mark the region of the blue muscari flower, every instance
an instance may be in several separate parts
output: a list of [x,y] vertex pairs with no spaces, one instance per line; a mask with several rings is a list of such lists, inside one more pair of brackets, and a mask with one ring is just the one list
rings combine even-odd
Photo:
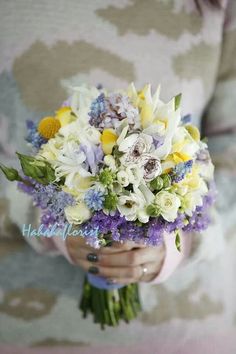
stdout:
[[184,125],[190,123],[192,121],[192,117],[191,114],[187,114],[187,115],[181,117],[181,123]]
[[176,165],[173,169],[171,173],[171,178],[173,182],[177,183],[184,179],[187,173],[191,172],[191,171],[193,163],[193,160],[188,160],[190,161],[182,162]]
[[46,143],[47,141],[46,139],[41,136],[37,130],[37,124],[31,120],[27,120],[26,123],[27,130],[28,134],[26,138],[26,141],[33,145],[36,149],[38,149],[42,146],[41,145]]
[[97,127],[98,127],[102,120],[102,116],[107,110],[107,106],[104,93],[101,93],[92,103],[90,109],[91,109],[89,113],[88,113],[90,117],[89,123],[94,126]]
[[85,194],[84,200],[85,202],[88,207],[89,208],[95,211],[98,211],[102,209],[105,198],[103,192],[99,190],[91,189]]

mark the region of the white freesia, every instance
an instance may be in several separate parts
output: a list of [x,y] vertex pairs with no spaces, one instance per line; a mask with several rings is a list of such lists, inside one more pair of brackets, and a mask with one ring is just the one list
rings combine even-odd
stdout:
[[172,144],[171,153],[178,152],[182,152],[190,157],[194,157],[197,152],[198,150],[199,152],[199,143],[196,142],[185,128],[186,127],[178,127],[173,137]]
[[65,177],[65,185],[73,190],[75,183],[74,179],[78,173],[81,177],[87,177],[92,175],[85,168],[83,164],[86,159],[85,153],[80,150],[80,145],[73,141],[69,141],[64,145],[62,149],[58,152],[57,159],[53,162],[55,170],[55,174],[57,178]]
[[155,199],[155,203],[160,209],[160,213],[166,221],[172,222],[176,219],[179,207],[180,207],[181,203],[179,198],[175,193],[171,193],[166,191],[161,191],[156,195]]
[[[155,126],[156,125],[158,126],[158,130],[161,130],[161,134],[165,137],[163,145],[158,148],[155,153],[158,158],[163,159],[170,153],[172,145],[172,139],[180,122],[181,116],[179,109],[175,110],[175,97],[169,103],[165,104],[160,101],[158,106],[155,112],[154,111],[155,118],[152,124],[155,127],[152,129],[156,129]],[[165,129],[163,132],[163,123],[165,125]]]
[[102,92],[95,87],[92,87],[88,88],[85,86],[81,86],[77,87],[72,87],[73,92],[71,100],[71,106],[72,110],[74,113],[79,119],[83,124],[87,124],[90,118],[88,114],[91,108],[91,104],[93,100],[97,98],[101,93]]
[[80,202],[74,206],[67,206],[65,209],[65,214],[67,219],[69,223],[74,224],[80,224],[88,220],[91,216],[91,212],[84,202]]

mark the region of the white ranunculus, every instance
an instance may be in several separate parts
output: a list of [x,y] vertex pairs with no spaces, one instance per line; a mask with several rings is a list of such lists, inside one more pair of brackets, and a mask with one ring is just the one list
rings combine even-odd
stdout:
[[151,154],[147,154],[147,153],[142,155],[139,161],[139,165],[140,165],[143,171],[143,177],[147,182],[152,180],[156,177],[161,174],[162,170],[161,163],[159,159],[155,156]]
[[176,219],[178,211],[179,208],[181,204],[180,200],[175,193],[171,193],[166,191],[162,191],[158,193],[157,194],[155,198],[155,202],[158,206],[160,208],[160,212],[164,219],[170,222],[172,222]]
[[84,202],[80,202],[74,206],[67,206],[65,209],[65,214],[67,219],[69,223],[74,224],[80,224],[84,222],[90,218],[91,217],[91,213],[89,209]]

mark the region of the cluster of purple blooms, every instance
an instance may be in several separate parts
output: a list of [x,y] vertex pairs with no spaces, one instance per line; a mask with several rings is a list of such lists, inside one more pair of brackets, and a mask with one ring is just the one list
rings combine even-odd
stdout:
[[[102,211],[96,212],[89,221],[81,225],[81,230],[92,235],[97,235],[102,234],[102,235],[111,234],[111,239],[117,241],[133,241],[137,243],[144,243],[149,246],[156,246],[162,244],[163,238],[165,232],[170,233],[180,230],[187,232],[202,232],[208,227],[211,221],[209,211],[209,207],[212,206],[215,201],[216,193],[214,184],[212,184],[207,195],[203,197],[203,203],[201,206],[197,206],[191,217],[187,216],[183,213],[179,213],[175,221],[173,222],[166,222],[161,216],[157,218],[150,218],[149,223],[143,224],[136,222],[128,221],[117,212],[113,215],[106,214]],[[96,247],[98,243],[98,238],[95,236],[93,237],[88,237],[88,243],[92,246]]]
[[193,160],[187,160],[189,161],[179,163],[172,169],[171,174],[171,178],[174,183],[177,183],[184,179],[187,174],[190,173],[193,165]]
[[[191,217],[186,216],[184,213],[179,213],[174,222],[167,222],[160,216],[157,218],[150,218],[149,222],[145,224],[137,222],[128,221],[117,211],[113,214],[105,214],[102,210],[104,196],[101,191],[91,190],[85,195],[85,203],[92,209],[96,211],[90,220],[80,225],[81,232],[86,235],[87,241],[91,246],[97,247],[99,244],[99,235],[104,235],[111,234],[111,239],[115,241],[133,241],[137,243],[141,242],[149,246],[155,246],[160,245],[163,241],[163,237],[165,232],[169,233],[181,230],[185,232],[201,232],[207,228],[211,221],[209,213],[209,207],[212,206],[216,198],[216,190],[214,182],[209,185],[209,193],[203,197],[203,202],[201,206],[197,206]],[[57,224],[59,228],[63,228],[67,222],[64,210],[66,206],[72,206],[76,203],[73,197],[69,194],[62,191],[54,184],[44,185],[37,182],[31,178],[24,177],[30,183],[26,184],[19,181],[18,187],[23,191],[31,196],[34,204],[42,210],[41,220],[41,224],[47,227]]]
[[46,139],[41,136],[37,130],[37,125],[34,121],[30,120],[27,120],[26,122],[27,132],[28,134],[25,140],[31,144],[37,150],[39,150],[42,144],[44,144],[48,141]]
[[28,184],[21,182],[18,183],[18,188],[32,197],[33,204],[38,207],[42,210],[41,220],[41,224],[45,226],[45,227],[49,227],[57,223],[58,227],[63,227],[67,222],[64,210],[66,206],[70,206],[75,205],[75,201],[73,196],[61,190],[59,190],[57,186],[53,184],[45,185],[41,184],[37,182],[33,179],[28,177],[23,178],[28,181]]
[[94,99],[91,105],[89,114],[90,118],[89,123],[99,129],[110,128],[115,128],[119,123],[122,119],[128,118],[129,125],[135,127],[137,119],[138,114],[138,110],[132,105],[128,96],[125,96],[118,93],[112,93],[107,97],[102,93],[95,99]]

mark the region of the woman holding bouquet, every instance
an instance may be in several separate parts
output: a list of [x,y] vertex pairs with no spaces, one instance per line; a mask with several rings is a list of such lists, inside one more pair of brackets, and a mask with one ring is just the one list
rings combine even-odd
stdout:
[[[155,248],[129,241],[122,243],[112,241],[108,246],[96,249],[88,245],[83,238],[70,236],[64,241],[59,237],[47,238],[31,238],[27,240],[38,253],[52,256],[61,255],[66,257],[68,264],[61,260],[70,274],[78,274],[81,268],[91,274],[104,277],[108,284],[126,284],[140,283],[144,313],[129,327],[122,325],[105,336],[87,320],[73,318],[73,306],[66,302],[62,310],[55,308],[62,320],[57,324],[62,330],[58,333],[47,333],[50,328],[45,318],[41,318],[46,334],[33,335],[32,344],[51,338],[73,342],[89,343],[93,351],[98,343],[102,344],[101,352],[110,352],[117,347],[120,353],[187,353],[195,351],[221,353],[224,341],[225,353],[230,354],[235,343],[233,333],[235,306],[230,290],[232,278],[233,242],[232,235],[235,231],[235,190],[233,180],[235,169],[235,100],[236,9],[234,1],[201,0],[181,1],[125,1],[121,4],[103,0],[89,4],[83,1],[66,3],[61,2],[55,19],[55,9],[45,2],[37,6],[32,4],[32,18],[45,24],[45,38],[43,29],[31,33],[20,49],[16,48],[6,57],[3,66],[11,69],[25,110],[46,112],[60,100],[63,80],[70,84],[85,82],[95,85],[99,83],[112,89],[125,86],[127,82],[134,81],[138,87],[149,81],[155,86],[161,82],[167,99],[182,91],[183,117],[191,113],[193,121],[208,136],[210,148],[216,168],[220,212],[214,211],[210,227],[202,233],[179,234],[181,249],[177,250],[175,237],[165,234],[163,243]],[[21,227],[23,217],[17,211],[16,192],[6,188],[4,197],[10,200],[10,214],[13,221]],[[24,40],[27,27],[27,15],[18,3],[19,13],[14,10],[6,27],[6,32],[11,21],[21,15],[25,22],[19,33],[20,39]],[[3,109],[3,129],[5,120],[13,115],[21,119],[22,109],[15,108],[13,113]],[[30,223],[36,222],[36,214],[28,212],[30,206],[26,200],[24,206]],[[6,157],[10,150],[2,135],[3,143],[2,155]],[[66,330],[61,323],[65,317],[71,323]],[[9,4],[1,5],[6,14],[10,14]],[[48,313],[52,328],[56,319]],[[80,353],[89,353],[86,348],[80,347]],[[11,32],[10,39],[14,44],[16,40]],[[225,248],[229,251],[229,259],[224,254]],[[8,335],[4,330],[6,342],[10,342]],[[2,234],[7,234],[2,221]],[[63,291],[57,298],[63,301]],[[44,271],[48,272],[46,259]],[[37,287],[39,278],[32,285]],[[14,95],[13,91],[9,90],[9,96]],[[54,290],[49,284],[49,292]],[[218,343],[213,348],[212,342]],[[71,305],[72,313],[68,312]],[[225,243],[224,236],[228,235]]]

